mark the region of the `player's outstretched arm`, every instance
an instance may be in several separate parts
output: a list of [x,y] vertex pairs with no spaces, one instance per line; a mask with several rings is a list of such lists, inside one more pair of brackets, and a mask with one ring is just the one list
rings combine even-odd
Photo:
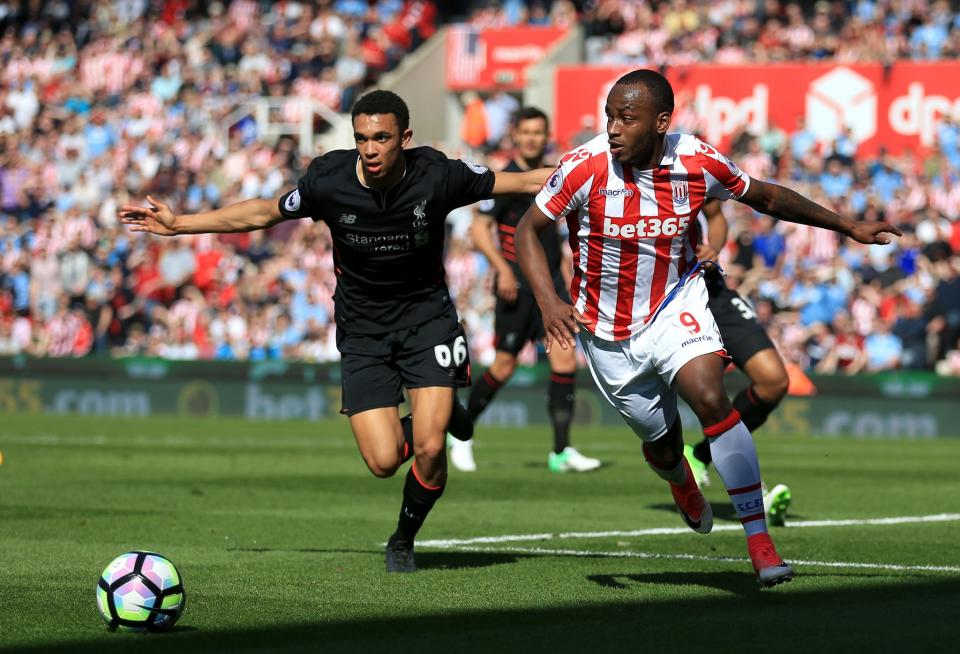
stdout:
[[779,220],[829,229],[848,236],[861,243],[868,244],[886,244],[890,242],[888,234],[902,236],[901,231],[889,224],[877,221],[855,221],[845,218],[785,187],[751,178],[748,190],[739,200],[759,212],[769,215]]
[[519,194],[534,195],[540,191],[555,169],[551,168],[539,168],[523,172],[496,172],[494,186],[492,192],[493,196]]
[[517,227],[516,236],[518,261],[525,276],[531,286],[542,314],[546,336],[546,351],[550,352],[553,340],[557,341],[562,349],[575,348],[575,334],[579,332],[579,322],[585,322],[583,316],[572,306],[563,301],[556,293],[544,250],[539,238],[539,232],[554,225],[553,221],[541,211],[537,205],[533,204],[524,215]]
[[152,206],[146,207],[123,205],[118,213],[121,222],[135,232],[146,232],[163,236],[173,236],[181,234],[244,232],[267,228],[286,219],[281,213],[279,207],[279,199],[267,200],[256,199],[239,202],[212,211],[193,214],[174,214],[169,205],[158,201],[147,195],[146,199]]

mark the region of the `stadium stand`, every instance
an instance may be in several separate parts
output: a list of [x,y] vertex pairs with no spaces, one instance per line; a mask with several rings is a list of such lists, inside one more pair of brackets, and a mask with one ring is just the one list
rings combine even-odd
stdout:
[[[0,2],[0,353],[57,357],[97,355],[249,360],[292,358],[309,361],[337,360],[331,296],[335,282],[328,233],[309,222],[286,222],[267,233],[165,240],[133,237],[117,224],[116,207],[150,193],[184,211],[198,211],[245,198],[274,197],[293,184],[308,162],[289,137],[267,144],[241,126],[226,141],[216,127],[244,99],[261,95],[308,97],[339,112],[436,30],[442,16],[432,2],[392,0],[319,0],[312,2],[211,2],[125,0],[70,2]],[[770,223],[729,202],[730,240],[723,262],[740,292],[754,300],[757,312],[787,360],[811,371],[849,373],[898,367],[931,369],[960,376],[960,121],[946,117],[937,125],[935,145],[924,151],[855,159],[856,143],[846,138],[823,147],[803,128],[736,137],[730,155],[752,176],[783,181],[829,207],[865,219],[882,218],[904,229],[906,237],[889,247],[861,247],[815,229]],[[469,22],[479,26],[585,24],[587,59],[592,63],[669,66],[706,60],[727,63],[803,60],[884,61],[949,58],[960,55],[960,17],[947,2],[754,3],[736,2],[525,2],[470,3]],[[492,359],[492,307],[490,270],[468,243],[469,210],[451,214],[447,272],[479,363]],[[678,128],[696,132],[701,126],[687,113],[677,112]],[[498,142],[485,149],[493,166],[505,163]]]

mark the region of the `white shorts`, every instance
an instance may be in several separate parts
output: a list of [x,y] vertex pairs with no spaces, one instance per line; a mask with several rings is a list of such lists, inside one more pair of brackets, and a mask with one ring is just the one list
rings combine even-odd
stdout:
[[713,353],[725,354],[721,337],[713,316],[708,307],[708,294],[705,283],[699,274],[687,281],[670,303],[649,323],[628,339],[617,341],[602,340],[585,330],[580,331],[580,339],[591,374],[603,395],[618,410],[635,433],[645,441],[653,441],[664,435],[677,417],[677,397],[671,386],[675,376],[682,366],[698,356]]

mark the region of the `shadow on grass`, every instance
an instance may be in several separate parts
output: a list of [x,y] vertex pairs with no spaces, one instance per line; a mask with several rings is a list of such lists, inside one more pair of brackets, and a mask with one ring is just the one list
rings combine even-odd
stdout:
[[[733,507],[729,502],[713,500],[711,506],[713,513],[715,519],[739,522]],[[676,505],[671,503],[658,503],[647,505],[647,508],[672,513],[677,513]],[[794,512],[789,512],[787,518],[789,526],[789,521],[795,521],[804,520],[808,517]]]
[[759,586],[751,575],[730,571],[721,572],[649,573],[643,574],[629,573],[588,575],[586,579],[603,587],[624,590],[635,584],[704,587],[708,587],[732,593],[739,596],[756,595],[759,591]]
[[222,631],[189,630],[189,623],[169,634],[143,636],[112,634],[93,640],[11,650],[32,653],[70,654],[129,652],[223,653],[376,652],[402,653],[535,652],[721,652],[883,652],[946,651],[956,645],[955,602],[960,593],[960,578],[937,578],[884,585],[880,579],[854,587],[829,590],[804,590],[802,575],[791,587],[760,591],[748,588],[754,581],[747,574],[717,573],[592,575],[587,581],[618,590],[635,583],[673,586],[708,586],[733,593],[728,597],[693,597],[660,601],[632,597],[630,591],[589,603],[578,603],[574,593],[567,605],[549,608],[443,612],[417,616],[378,617]]
[[[729,502],[711,502],[711,506],[713,513],[714,519],[733,521],[738,521],[734,508]],[[657,503],[646,506],[650,509],[677,514],[677,508],[675,504],[671,503]]]
[[[487,552],[427,551],[417,551],[416,556],[417,567],[421,570],[436,569],[454,569],[479,568],[511,563],[515,563],[522,558],[526,558],[531,555],[519,554]],[[257,554],[262,553],[298,553],[335,554],[339,553],[354,554],[367,554],[374,556],[383,557],[384,553],[383,549],[366,549],[304,548],[293,549],[273,548],[232,548],[227,551]]]

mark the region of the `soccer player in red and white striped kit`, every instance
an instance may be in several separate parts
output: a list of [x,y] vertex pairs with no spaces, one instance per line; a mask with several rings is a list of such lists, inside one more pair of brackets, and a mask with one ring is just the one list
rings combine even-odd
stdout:
[[[830,229],[867,244],[889,242],[889,234],[901,235],[896,228],[881,222],[857,222],[846,219],[784,187],[751,178],[711,146],[688,134],[668,134],[674,107],[673,89],[663,76],[651,70],[636,70],[621,77],[606,97],[607,132],[565,155],[517,228],[518,259],[540,305],[549,348],[554,340],[563,348],[574,347],[577,333],[596,385],[643,442],[643,453],[650,467],[669,484],[675,502],[685,523],[700,534],[712,530],[712,512],[683,456],[682,430],[676,404],[677,393],[692,407],[709,439],[713,460],[746,533],[749,554],[759,581],[768,587],[793,578],[793,569],[779,556],[767,531],[761,493],[760,470],[752,437],[723,389],[722,376],[728,360],[710,308],[702,269],[715,263],[697,261],[698,230],[697,216],[707,198],[734,199],[778,219]],[[574,266],[569,305],[557,296],[537,233],[565,216],[568,223]]]

